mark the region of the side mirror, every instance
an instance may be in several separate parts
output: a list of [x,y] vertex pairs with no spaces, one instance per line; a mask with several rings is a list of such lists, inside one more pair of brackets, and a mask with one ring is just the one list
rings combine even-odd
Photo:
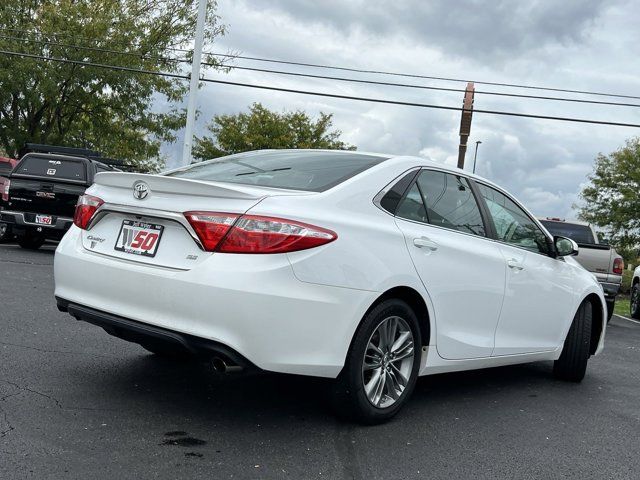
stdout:
[[579,248],[576,242],[569,238],[560,236],[554,236],[554,243],[556,251],[558,257],[569,256],[574,256],[579,254]]

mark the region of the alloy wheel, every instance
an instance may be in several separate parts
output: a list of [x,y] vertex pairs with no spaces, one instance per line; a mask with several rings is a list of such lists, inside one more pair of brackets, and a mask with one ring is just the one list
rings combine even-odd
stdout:
[[365,393],[370,403],[376,408],[387,408],[393,405],[402,395],[408,383],[413,369],[415,346],[413,334],[407,322],[399,316],[392,316],[383,320],[373,332],[367,345],[362,365],[362,374]]

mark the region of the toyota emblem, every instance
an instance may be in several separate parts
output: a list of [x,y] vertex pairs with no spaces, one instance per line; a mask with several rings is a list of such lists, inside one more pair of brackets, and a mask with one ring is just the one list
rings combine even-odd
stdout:
[[141,200],[145,199],[148,196],[149,192],[149,188],[148,186],[145,182],[139,181],[133,184],[133,194],[134,198]]

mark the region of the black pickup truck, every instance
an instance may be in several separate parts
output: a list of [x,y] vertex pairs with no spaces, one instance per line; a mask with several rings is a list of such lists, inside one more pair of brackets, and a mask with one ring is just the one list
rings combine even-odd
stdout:
[[[8,194],[5,196],[0,214],[0,221],[8,223],[20,246],[27,249],[37,249],[47,240],[60,240],[64,234],[72,225],[75,208],[78,198],[92,184],[97,173],[118,171],[118,169],[87,156],[53,153],[32,152],[24,155],[8,177],[9,181]],[[66,149],[63,151],[71,151],[76,149]]]

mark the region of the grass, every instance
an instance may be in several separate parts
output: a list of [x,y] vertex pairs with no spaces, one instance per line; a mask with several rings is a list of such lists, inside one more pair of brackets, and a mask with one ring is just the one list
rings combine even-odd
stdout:
[[618,297],[615,302],[614,313],[622,316],[629,317],[630,313],[630,299],[623,297]]

